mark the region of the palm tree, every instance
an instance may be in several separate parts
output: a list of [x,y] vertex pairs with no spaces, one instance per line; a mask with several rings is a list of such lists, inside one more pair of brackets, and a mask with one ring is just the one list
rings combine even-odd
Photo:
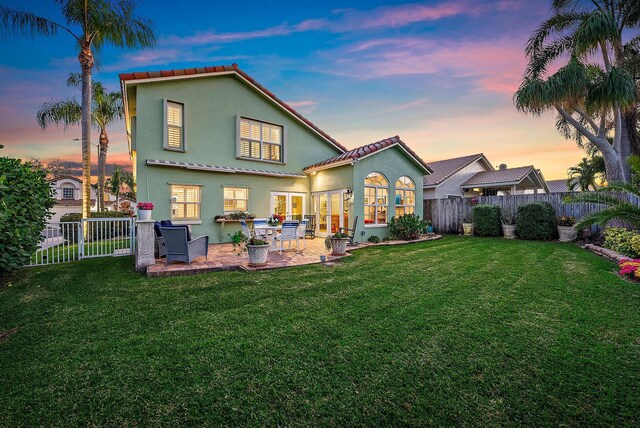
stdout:
[[599,188],[598,180],[602,183],[604,176],[604,162],[601,156],[596,155],[591,158],[583,158],[579,164],[568,169],[568,174],[567,185],[570,191],[574,191],[578,189],[582,191],[587,191],[594,190]]
[[91,174],[90,170],[92,75],[94,64],[94,50],[98,51],[106,45],[111,45],[122,48],[151,47],[156,43],[150,20],[134,16],[135,0],[54,0],[60,7],[66,22],[60,23],[44,17],[0,5],[0,31],[33,35],[54,36],[61,30],[71,35],[77,44],[79,52],[78,59],[81,67],[82,83],[81,88],[82,92],[81,111],[83,186],[83,217],[88,217],[90,210],[90,186]]
[[[554,109],[558,115],[557,125],[562,132],[568,128],[572,130],[579,141],[583,138],[598,148],[604,159],[609,179],[616,182],[627,182],[631,177],[625,161],[631,153],[629,125],[622,117],[635,108],[638,97],[634,80],[621,61],[627,54],[623,34],[623,30],[637,27],[640,23],[640,3],[626,0],[554,0],[552,4],[554,15],[540,26],[528,41],[525,52],[530,60],[522,83],[514,97],[516,107],[523,112],[538,115]],[[568,63],[553,75],[545,77],[548,66],[562,56],[569,57]],[[595,62],[589,63],[590,54],[600,53],[602,66]]]
[[127,186],[133,192],[135,188],[135,181],[132,174],[127,172],[122,171],[120,167],[116,166],[113,173],[111,178],[107,179],[106,186],[112,194],[116,195],[116,210],[119,211],[120,209],[120,196],[122,186]]
[[[630,196],[636,200],[640,200],[640,186],[635,183],[611,183],[604,187],[600,188],[593,192],[586,192],[578,193],[566,197],[564,202],[573,203],[586,203],[601,204],[608,207],[600,211],[590,213],[580,219],[576,227],[580,229],[596,224],[603,226],[613,220],[625,222],[629,225],[636,227],[640,227],[640,205],[630,202]],[[630,167],[635,174],[640,174],[640,157],[632,155],[629,159]]]
[[[97,198],[97,212],[104,212],[104,187],[106,168],[106,158],[109,142],[107,127],[123,118],[124,112],[121,93],[117,91],[108,92],[100,82],[93,82],[92,91],[91,122],[100,132],[98,151],[98,175]],[[54,99],[42,104],[41,108],[37,113],[37,122],[43,129],[52,124],[67,126],[81,123],[81,107],[75,99],[65,100]],[[67,81],[67,85],[78,87],[81,81],[81,76],[77,73],[71,73]]]

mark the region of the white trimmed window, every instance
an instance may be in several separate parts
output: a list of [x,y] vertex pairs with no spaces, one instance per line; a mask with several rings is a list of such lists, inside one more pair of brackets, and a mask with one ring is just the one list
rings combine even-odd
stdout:
[[187,185],[171,185],[171,202],[172,206],[171,217],[172,220],[200,220],[201,204],[201,186]]
[[281,126],[244,118],[240,118],[239,131],[239,139],[238,156],[242,158],[279,162],[283,162],[283,127]]
[[62,186],[62,199],[67,200],[71,200],[75,199],[75,191],[74,187],[66,185],[68,186]]
[[234,212],[241,211],[248,211],[248,189],[244,188],[240,188],[224,187],[224,213],[227,214]]
[[378,225],[387,225],[388,219],[388,180],[384,175],[378,172],[372,172],[365,178],[364,187],[364,210],[365,218],[364,220],[365,226]]
[[185,149],[184,114],[184,104],[165,100],[165,134],[164,149],[171,150],[184,151]]
[[406,176],[402,176],[397,180],[395,185],[396,189],[396,202],[395,215],[400,216],[406,214],[415,214],[415,185],[412,179]]

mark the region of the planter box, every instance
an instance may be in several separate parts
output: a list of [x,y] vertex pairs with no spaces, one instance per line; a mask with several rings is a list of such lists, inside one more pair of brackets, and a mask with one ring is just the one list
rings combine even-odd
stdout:
[[575,240],[576,240],[578,231],[576,230],[574,226],[557,226],[557,228],[559,236],[559,241],[562,242],[571,242]]
[[246,247],[248,255],[250,267],[258,267],[267,265],[267,260],[270,244],[260,245],[251,245],[247,244]]
[[515,239],[515,234],[516,226],[514,225],[506,225],[502,225],[503,234],[506,239]]
[[349,238],[332,238],[331,241],[332,250],[332,254],[336,256],[342,256],[346,254],[346,249]]
[[474,235],[474,227],[473,223],[463,223],[463,227],[464,235],[471,236],[469,235]]

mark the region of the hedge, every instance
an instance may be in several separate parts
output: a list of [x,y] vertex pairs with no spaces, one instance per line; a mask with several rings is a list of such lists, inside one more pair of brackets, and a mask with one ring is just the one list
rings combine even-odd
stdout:
[[[128,237],[130,233],[130,223],[98,222],[92,222],[89,229],[91,240],[102,239],[108,239],[121,236]],[[90,213],[90,218],[130,218],[129,213],[117,211],[107,211],[105,212],[94,212]],[[72,242],[78,242],[77,227],[66,227],[60,224],[60,231],[65,238]],[[82,217],[82,213],[69,213],[61,216],[60,223],[77,222],[81,221]]]
[[482,236],[491,236],[495,237],[500,236],[502,231],[500,215],[500,208],[496,205],[483,204],[473,207],[473,216],[474,230],[475,234]]
[[417,239],[426,228],[426,222],[420,219],[420,216],[413,214],[405,214],[397,217],[392,217],[389,223],[389,230],[390,234],[394,239],[409,240]]
[[546,202],[533,202],[524,204],[518,206],[516,217],[516,233],[519,238],[527,240],[551,240],[556,236],[557,232],[555,221],[555,214],[552,205]]

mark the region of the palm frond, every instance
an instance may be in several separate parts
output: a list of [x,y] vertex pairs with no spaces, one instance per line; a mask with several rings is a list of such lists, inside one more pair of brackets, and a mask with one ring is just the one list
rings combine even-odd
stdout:
[[61,125],[66,129],[68,126],[80,124],[82,112],[81,105],[75,99],[69,100],[65,100],[53,99],[42,104],[40,109],[37,113],[36,116],[38,124],[43,129],[52,124]]
[[46,18],[38,16],[32,13],[24,12],[4,6],[0,6],[0,35],[6,36],[12,33],[34,37],[39,35],[48,36],[56,35],[59,29],[67,29],[57,23]]
[[627,222],[632,225],[640,227],[640,207],[628,203],[612,206],[600,211],[590,213],[580,219],[576,227],[580,229],[596,224],[603,226],[613,220],[621,220]]

